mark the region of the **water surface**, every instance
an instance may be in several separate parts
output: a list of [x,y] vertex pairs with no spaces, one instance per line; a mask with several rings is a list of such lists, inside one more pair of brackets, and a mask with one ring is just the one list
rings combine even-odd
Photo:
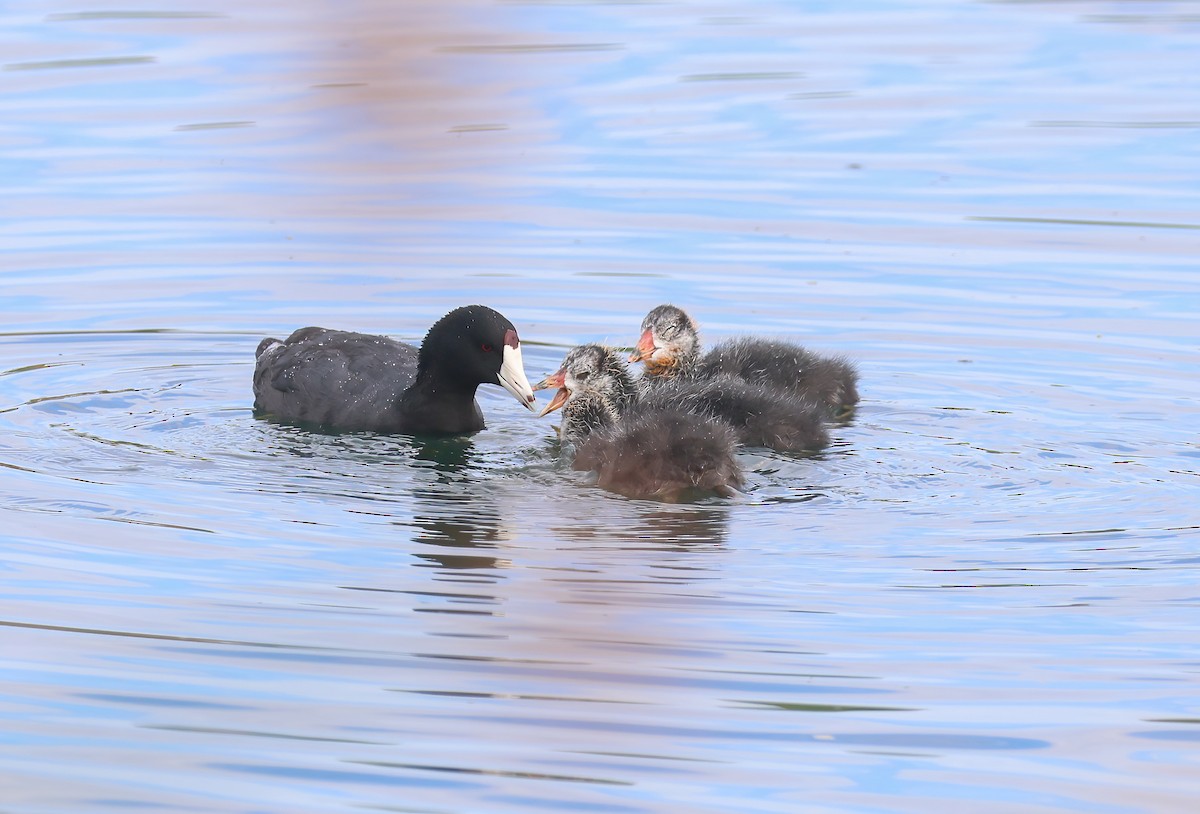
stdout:
[[[1189,812],[1200,792],[1200,502],[1197,240],[1200,21],[1194,3],[1017,2],[574,4],[504,2],[229,4],[166,11],[18,3],[5,11],[0,118],[7,194],[0,197],[0,648],[1,809],[25,812],[614,812]],[[805,459],[746,449],[746,496],[671,506],[600,492],[559,460],[550,420],[535,420],[497,387],[479,391],[489,429],[463,440],[316,434],[253,417],[249,382],[257,340],[312,323],[418,339],[449,308],[478,300],[504,311],[521,329],[530,378],[547,373],[579,341],[633,342],[644,311],[665,300],[690,308],[711,340],[750,331],[847,354],[861,366],[864,403],[823,454]]]

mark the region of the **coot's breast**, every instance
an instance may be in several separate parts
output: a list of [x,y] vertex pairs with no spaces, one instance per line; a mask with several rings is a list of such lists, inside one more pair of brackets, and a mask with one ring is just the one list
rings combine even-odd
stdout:
[[266,341],[260,347],[254,378],[255,408],[286,420],[349,430],[396,431],[401,429],[397,403],[399,397],[414,381],[417,368],[417,348],[386,337],[311,327],[298,330],[282,343]]

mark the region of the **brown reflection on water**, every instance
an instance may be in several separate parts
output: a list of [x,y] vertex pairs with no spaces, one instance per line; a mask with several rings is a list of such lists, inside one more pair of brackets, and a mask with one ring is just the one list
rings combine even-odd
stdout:
[[[458,0],[437,4],[398,4],[377,0],[356,0],[312,24],[313,15],[297,15],[309,28],[293,35],[299,41],[320,33],[309,56],[290,65],[295,75],[279,79],[296,85],[296,97],[278,102],[280,122],[295,117],[299,125],[328,135],[303,146],[303,172],[329,185],[330,199],[288,202],[287,206],[328,207],[324,212],[338,217],[359,215],[392,221],[398,227],[432,221],[502,221],[513,216],[509,210],[561,162],[562,119],[548,116],[536,89],[572,85],[572,77],[594,64],[612,61],[624,45],[607,41],[591,42],[545,30],[524,30],[537,17],[513,5]],[[547,214],[529,212],[520,219],[539,221]],[[353,196],[340,194],[351,178],[355,184]]]
[[667,551],[686,551],[695,547],[722,546],[726,541],[731,510],[727,506],[660,508],[652,503],[630,502],[619,502],[617,506],[626,511],[610,516],[562,518],[562,522],[554,524],[551,529],[555,537],[579,542],[627,548]]
[[412,541],[421,547],[413,552],[417,558],[441,569],[440,578],[444,580],[466,579],[470,581],[487,580],[486,576],[457,574],[457,572],[483,571],[488,572],[504,568],[510,564],[507,559],[489,554],[501,548],[508,535],[502,513],[493,496],[473,487],[469,473],[464,479],[446,484],[419,487],[413,490],[414,502],[412,524],[418,531]]
[[[3,64],[7,88],[15,93],[68,92],[91,86],[103,91],[115,83],[147,89],[137,101],[97,94],[53,107],[18,108],[22,118],[36,116],[38,138],[53,128],[70,128],[92,143],[89,149],[55,151],[51,175],[104,194],[123,190],[140,194],[124,206],[144,207],[149,198],[163,204],[153,214],[188,214],[388,218],[397,203],[438,208],[426,185],[451,179],[464,185],[501,185],[539,162],[545,146],[558,139],[552,123],[521,90],[611,56],[620,44],[557,39],[550,33],[521,31],[513,7],[460,0],[431,4],[354,0],[334,5],[307,3],[248,8],[230,3],[210,3],[202,13],[179,15],[100,13],[51,15],[35,28],[42,41],[6,52]],[[86,195],[70,203],[75,211],[92,209]],[[503,170],[489,181],[480,169]],[[457,202],[469,205],[473,197],[467,192]]]
[[[418,176],[453,173],[487,162],[489,153],[503,145],[530,148],[537,144],[537,129],[528,125],[536,112],[520,106],[520,97],[512,92],[517,84],[528,81],[530,70],[546,69],[545,60],[511,59],[521,51],[470,50],[520,41],[519,33],[508,30],[513,21],[503,8],[481,3],[401,4],[358,0],[320,20],[308,35],[318,30],[325,45],[298,66],[295,81],[309,90],[298,104],[305,113],[338,128],[349,149],[322,167],[340,173],[365,161],[376,171],[414,173]],[[355,154],[356,146],[378,150],[373,155]],[[310,25],[311,15],[298,15]]]

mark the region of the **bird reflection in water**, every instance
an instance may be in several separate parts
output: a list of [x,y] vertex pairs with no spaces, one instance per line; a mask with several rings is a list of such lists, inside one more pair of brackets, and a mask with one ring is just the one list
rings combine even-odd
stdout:
[[[428,546],[456,549],[482,549],[495,548],[498,542],[507,538],[495,496],[477,486],[470,488],[473,474],[471,466],[473,442],[466,436],[414,438],[415,460],[429,463],[428,470],[436,473],[436,479],[413,489],[414,509],[412,525],[417,531],[413,541]],[[503,568],[507,562],[496,557],[477,554],[454,553],[424,550],[411,552],[429,566],[454,571]]]
[[629,517],[630,502],[620,502],[622,515],[609,518],[596,514],[567,525],[556,525],[552,531],[569,539],[609,544],[626,549],[650,549],[662,551],[689,551],[705,547],[723,547],[728,537],[730,510],[729,506],[653,506],[637,513],[636,517]]
[[639,539],[648,541],[656,548],[677,551],[690,550],[704,546],[722,546],[727,542],[730,512],[727,506],[690,508],[679,511],[654,510],[646,512],[641,518],[642,528]]

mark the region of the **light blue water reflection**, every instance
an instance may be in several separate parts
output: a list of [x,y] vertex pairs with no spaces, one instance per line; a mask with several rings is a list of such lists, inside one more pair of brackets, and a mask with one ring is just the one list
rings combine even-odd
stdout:
[[[18,4],[4,10],[0,113],[6,195],[0,197],[0,648],[0,807],[25,812],[162,811],[653,812],[1187,812],[1197,797],[1200,412],[1197,151],[1200,34],[1193,3],[997,2],[642,4],[304,2],[248,8],[211,0],[186,11]],[[787,337],[858,360],[865,402],[823,455],[800,459],[746,449],[746,498],[670,506],[610,496],[559,462],[551,431],[494,388],[480,391],[490,428],[466,440],[317,435],[252,417],[249,379],[257,340],[312,323],[418,338],[449,307],[482,300],[518,324],[531,377],[549,372],[578,341],[632,342],[644,311],[666,299],[690,308],[710,340],[746,331]]]

